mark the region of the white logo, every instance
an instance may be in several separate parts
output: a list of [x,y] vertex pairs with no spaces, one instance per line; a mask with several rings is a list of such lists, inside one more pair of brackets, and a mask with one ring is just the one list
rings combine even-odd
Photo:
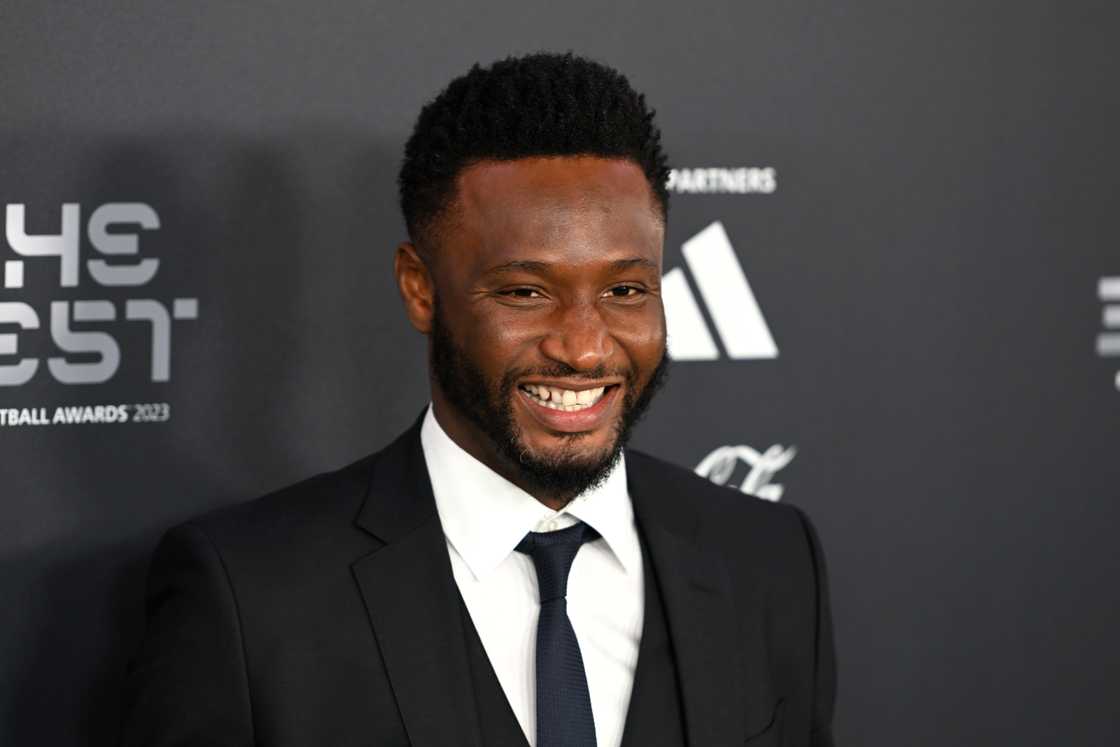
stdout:
[[[142,202],[101,204],[91,210],[83,232],[83,208],[77,203],[61,204],[58,233],[28,232],[26,205],[17,203],[5,205],[3,241],[12,252],[0,258],[0,387],[20,387],[37,377],[49,377],[59,384],[87,386],[109,382],[117,373],[124,357],[147,357],[147,373],[152,383],[168,382],[171,378],[172,328],[199,318],[198,297],[158,298],[150,285],[164,261],[141,252],[141,239],[162,226],[156,210]],[[0,427],[61,426],[84,424],[161,423],[171,420],[170,403],[145,401],[150,395],[140,392],[123,396],[127,401],[92,403],[21,403],[17,406],[0,408]],[[139,326],[147,331],[146,345],[126,328]],[[85,257],[83,235],[94,252]]]
[[[1120,302],[1120,276],[1105,277],[1099,278],[1098,295],[1101,301],[1105,303],[1102,315],[1102,323],[1105,328],[1111,330],[1120,330],[1120,305],[1107,302]],[[1102,357],[1120,357],[1120,331],[1098,333],[1096,344],[1097,354]],[[1115,374],[1115,387],[1120,390],[1120,370]]]
[[[175,298],[169,303],[150,297],[149,292],[137,290],[151,282],[161,265],[159,258],[140,257],[140,233],[161,228],[157,212],[145,203],[107,203],[95,208],[87,221],[86,236],[97,254],[83,263],[92,281],[84,290],[91,295],[141,294],[140,298],[51,299],[48,309],[37,310],[24,300],[6,300],[10,294],[18,294],[25,288],[25,263],[46,264],[41,258],[57,258],[57,287],[64,292],[78,287],[81,273],[81,207],[76,202],[61,205],[61,224],[58,234],[28,234],[25,223],[25,204],[8,204],[4,213],[6,244],[21,258],[3,260],[3,294],[0,303],[0,325],[14,325],[29,335],[40,329],[46,316],[49,336],[59,354],[48,356],[44,367],[39,357],[19,357],[19,333],[7,330],[0,335],[0,386],[22,386],[44,368],[61,384],[89,385],[106,382],[116,374],[123,354],[117,338],[106,329],[87,329],[87,323],[146,324],[149,331],[150,381],[169,382],[171,365],[171,332],[174,321],[198,319],[198,298]],[[36,278],[44,285],[46,271]],[[70,360],[77,355],[84,360]]]
[[[746,277],[722,224],[716,221],[684,243],[682,251],[689,269],[705,303],[728,356],[733,359],[770,359],[778,357],[778,350]],[[717,360],[720,354],[682,269],[674,268],[662,277],[662,297],[666,316],[669,356],[675,360]]]
[[771,167],[746,167],[730,168],[720,167],[708,168],[677,168],[670,171],[666,186],[670,192],[685,194],[771,194],[777,190],[777,171]]
[[[770,482],[774,475],[792,461],[796,454],[796,448],[774,444],[761,453],[746,445],[723,446],[714,450],[699,463],[694,472],[716,484],[739,488],[741,492],[754,495],[763,499],[776,502],[782,497],[784,486]],[[747,474],[737,485],[731,481],[741,464],[746,464]]]

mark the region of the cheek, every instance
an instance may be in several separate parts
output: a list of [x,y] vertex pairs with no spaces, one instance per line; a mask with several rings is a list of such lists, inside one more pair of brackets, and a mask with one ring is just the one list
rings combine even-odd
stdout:
[[666,330],[662,307],[660,303],[650,304],[640,313],[619,321],[612,325],[612,333],[615,340],[621,345],[632,364],[643,376],[647,376],[659,362],[665,350]]
[[463,327],[463,340],[472,354],[486,369],[491,375],[497,378],[526,358],[526,351],[533,347],[536,333],[530,324],[523,318],[513,318],[510,314],[494,313],[475,313],[470,315]]

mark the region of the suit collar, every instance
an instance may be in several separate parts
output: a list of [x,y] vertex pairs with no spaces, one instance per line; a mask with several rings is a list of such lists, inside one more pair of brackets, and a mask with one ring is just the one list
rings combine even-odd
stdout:
[[419,421],[375,459],[367,497],[355,522],[385,545],[350,566],[362,595],[408,737],[414,747],[435,747],[451,744],[479,747],[481,740],[465,642],[465,629],[446,548],[420,446]]
[[417,419],[411,427],[375,456],[367,494],[355,522],[361,528],[385,544],[392,544],[412,531],[437,518],[434,501],[428,479],[419,437],[421,419]]

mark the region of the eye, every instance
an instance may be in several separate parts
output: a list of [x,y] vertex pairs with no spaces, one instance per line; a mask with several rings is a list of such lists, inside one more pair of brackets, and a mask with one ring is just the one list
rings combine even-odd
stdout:
[[604,295],[612,298],[627,299],[637,298],[645,293],[644,289],[636,286],[628,285],[620,285],[609,288]]
[[502,296],[519,299],[535,299],[544,297],[537,289],[530,287],[516,287],[499,291],[498,294]]

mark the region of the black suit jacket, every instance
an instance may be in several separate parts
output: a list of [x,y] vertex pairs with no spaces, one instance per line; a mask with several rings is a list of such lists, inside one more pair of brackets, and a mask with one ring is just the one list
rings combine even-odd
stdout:
[[[157,548],[149,574],[146,636],[127,677],[122,745],[277,746],[392,745],[481,747],[458,596],[423,457],[417,424],[384,450],[337,471],[320,475],[260,499],[218,512],[170,530]],[[634,451],[627,451],[628,481],[636,516],[661,586],[676,658],[689,745],[830,746],[835,670],[825,571],[819,543],[806,517],[793,506],[765,502],[715,485],[683,469]]]

